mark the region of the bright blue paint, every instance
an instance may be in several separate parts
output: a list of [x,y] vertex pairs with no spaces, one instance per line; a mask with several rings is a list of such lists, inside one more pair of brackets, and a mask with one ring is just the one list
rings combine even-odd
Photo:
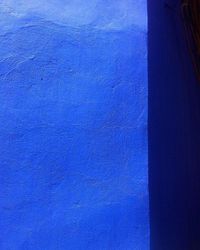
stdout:
[[147,88],[146,1],[112,0],[74,1],[11,1],[3,0],[0,4],[1,9],[0,20],[0,107],[0,139],[1,143],[0,156],[1,162],[0,179],[0,218],[0,249],[5,250],[117,250],[149,250],[147,172],[148,168],[147,155]]

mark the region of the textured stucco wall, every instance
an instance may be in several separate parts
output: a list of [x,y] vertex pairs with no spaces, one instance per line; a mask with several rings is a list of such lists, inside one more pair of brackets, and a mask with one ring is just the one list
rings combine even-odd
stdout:
[[149,250],[148,203],[147,176],[148,170],[147,145],[147,17],[145,0],[73,0],[69,1],[59,0],[30,0],[1,0],[0,8],[0,145],[0,250],[7,250],[127,250]]

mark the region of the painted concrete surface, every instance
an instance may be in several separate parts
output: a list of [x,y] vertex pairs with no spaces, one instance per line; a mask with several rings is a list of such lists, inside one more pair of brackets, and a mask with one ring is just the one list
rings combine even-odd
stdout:
[[66,1],[62,0],[41,1],[1,0],[0,5],[0,88],[0,165],[0,249],[5,250],[149,250],[148,196],[147,119],[147,17],[145,0],[106,0],[83,1],[79,0]]

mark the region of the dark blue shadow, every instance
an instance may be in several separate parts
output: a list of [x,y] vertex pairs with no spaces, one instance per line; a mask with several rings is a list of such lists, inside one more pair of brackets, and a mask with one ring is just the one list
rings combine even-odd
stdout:
[[165,2],[161,0],[148,0],[149,30],[149,173],[150,201],[151,223],[151,250],[195,250],[200,249],[200,201],[199,197],[200,191],[200,84],[196,82],[185,40],[184,35],[179,3],[178,1]]

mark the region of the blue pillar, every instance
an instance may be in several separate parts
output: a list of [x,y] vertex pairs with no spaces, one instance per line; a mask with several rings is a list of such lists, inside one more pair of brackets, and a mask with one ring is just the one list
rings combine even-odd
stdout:
[[149,250],[148,199],[147,100],[147,21],[146,0],[73,0],[69,1],[59,0],[30,0],[2,0],[0,4],[1,9],[0,20],[0,135],[0,178],[0,232],[0,249],[7,250]]

